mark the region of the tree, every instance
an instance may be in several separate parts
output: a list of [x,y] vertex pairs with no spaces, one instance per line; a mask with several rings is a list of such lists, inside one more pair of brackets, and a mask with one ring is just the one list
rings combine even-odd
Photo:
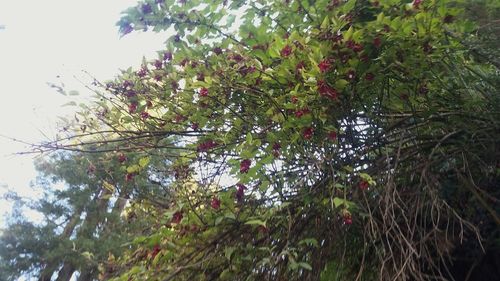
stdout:
[[[15,280],[21,275],[35,276],[40,280],[69,280],[74,273],[78,271],[78,280],[96,280],[99,274],[98,265],[107,261],[109,257],[120,256],[122,245],[132,239],[134,234],[144,231],[144,221],[130,220],[123,216],[129,198],[139,201],[152,196],[164,196],[166,183],[159,176],[153,181],[146,176],[126,177],[122,174],[126,168],[125,163],[141,156],[136,153],[123,154],[111,153],[104,155],[84,155],[76,153],[59,153],[37,162],[37,168],[41,175],[37,182],[45,192],[45,197],[35,202],[28,202],[20,197],[14,198],[19,206],[25,205],[43,214],[45,220],[38,224],[34,224],[20,214],[8,226],[0,237],[0,258],[5,261],[5,280]],[[165,162],[142,157],[140,162],[144,164],[136,169],[143,169],[146,161],[151,163],[151,169],[165,167]],[[63,190],[52,187],[61,183],[67,186]],[[136,184],[140,185],[142,189],[136,189]]]
[[[116,80],[94,87],[100,99],[82,112],[83,119],[64,137],[41,145],[42,149],[63,149],[94,153],[113,150],[139,151],[171,159],[173,165],[164,175],[175,175],[170,186],[174,201],[165,208],[156,208],[146,201],[135,203],[135,211],[151,218],[155,226],[153,233],[136,237],[126,255],[103,264],[102,279],[127,280],[437,280],[486,276],[497,269],[476,262],[486,249],[498,257],[498,229],[500,225],[497,186],[499,182],[499,125],[498,65],[488,56],[481,56],[465,42],[474,37],[475,25],[464,20],[461,1],[434,0],[328,1],[179,1],[144,1],[126,11],[119,23],[123,35],[136,30],[172,28],[176,31],[156,60],[146,61],[140,69],[124,71]],[[455,258],[465,251],[472,254],[463,265]],[[163,154],[165,149],[177,151],[177,155]]]

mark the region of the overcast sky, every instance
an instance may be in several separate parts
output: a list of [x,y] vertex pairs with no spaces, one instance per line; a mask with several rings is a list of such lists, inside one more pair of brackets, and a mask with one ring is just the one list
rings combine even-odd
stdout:
[[[0,118],[0,134],[31,142],[38,142],[44,140],[44,135],[53,136],[56,130],[57,117],[69,114],[74,108],[61,106],[70,100],[48,87],[47,83],[64,83],[68,90],[76,89],[81,92],[80,98],[88,96],[83,90],[82,86],[74,76],[84,78],[83,70],[87,71],[100,80],[110,79],[117,74],[119,69],[140,65],[143,56],[151,58],[155,56],[157,50],[161,50],[166,39],[166,34],[144,33],[132,33],[120,39],[115,25],[124,9],[137,4],[136,0],[0,0],[0,95],[1,99]],[[12,156],[13,153],[26,150],[22,145],[0,137],[0,197],[8,190],[13,190],[24,196],[34,196],[33,190],[29,186],[36,175],[32,164],[34,156]],[[12,207],[4,201],[0,201],[0,228],[5,224],[5,214]]]

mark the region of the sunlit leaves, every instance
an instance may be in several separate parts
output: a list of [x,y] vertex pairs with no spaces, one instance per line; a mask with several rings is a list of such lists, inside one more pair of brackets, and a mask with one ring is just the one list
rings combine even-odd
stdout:
[[[157,153],[173,164],[171,171],[156,171],[170,176],[175,200],[160,206],[154,241],[162,245],[161,254],[154,255],[154,265],[166,269],[159,278],[178,273],[181,281],[196,273],[199,264],[205,266],[213,278],[237,280],[279,268],[276,274],[282,277],[290,273],[290,280],[299,280],[324,269],[327,260],[314,263],[310,249],[336,244],[334,235],[325,235],[323,229],[347,229],[354,231],[363,223],[361,209],[383,189],[376,178],[368,170],[377,164],[373,160],[377,157],[385,157],[382,144],[394,142],[384,131],[391,128],[391,114],[425,111],[435,112],[440,105],[432,101],[432,95],[439,95],[443,83],[437,78],[449,72],[437,63],[459,45],[443,34],[443,6],[394,0],[376,1],[298,1],[158,1],[146,1],[126,11],[119,24],[122,34],[153,27],[157,30],[173,28],[174,32],[167,40],[166,49],[137,69],[125,70],[107,89],[106,100],[99,105],[109,113],[98,118],[113,131],[109,136],[127,139],[127,148],[144,152],[139,158],[120,161],[130,183],[135,175],[150,172],[150,156]],[[137,273],[133,267],[128,276],[153,276],[154,267]],[[280,248],[278,252],[258,251],[253,245]],[[169,153],[159,152],[158,148],[170,148]]]

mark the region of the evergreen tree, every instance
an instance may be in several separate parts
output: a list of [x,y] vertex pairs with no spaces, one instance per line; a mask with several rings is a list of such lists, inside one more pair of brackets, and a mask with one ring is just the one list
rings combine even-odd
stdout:
[[[143,231],[144,222],[128,220],[125,216],[127,204],[131,198],[139,200],[166,193],[166,181],[153,181],[147,176],[123,177],[124,163],[137,156],[133,154],[84,155],[76,153],[58,153],[37,163],[37,170],[41,173],[36,184],[44,190],[44,197],[34,203],[15,197],[18,208],[23,205],[41,213],[44,218],[42,222],[33,223],[18,212],[11,221],[0,237],[0,256],[6,280],[14,280],[21,275],[34,276],[40,281],[57,280],[69,280],[74,273],[78,272],[78,280],[96,280],[99,273],[98,266],[110,257],[120,255],[124,244],[132,239],[134,233]],[[164,168],[165,164],[162,160],[150,165],[151,167]],[[63,184],[65,188],[57,188]],[[139,184],[142,189],[136,189]]]

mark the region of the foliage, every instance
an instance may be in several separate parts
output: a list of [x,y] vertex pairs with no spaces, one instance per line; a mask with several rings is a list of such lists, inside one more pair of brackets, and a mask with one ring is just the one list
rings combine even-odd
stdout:
[[[61,139],[40,145],[44,149],[65,149],[86,152],[135,151],[168,159],[171,164],[169,171],[157,171],[156,175],[171,176],[170,191],[173,199],[162,205],[143,200],[134,203],[133,212],[151,222],[152,231],[134,238],[125,254],[117,259],[111,258],[101,265],[101,280],[438,280],[455,277],[452,268],[454,254],[463,247],[478,256],[483,247],[495,247],[500,223],[498,202],[500,113],[498,69],[494,60],[479,55],[466,43],[474,38],[475,25],[461,15],[462,2],[442,0],[318,1],[291,0],[281,1],[148,1],[126,11],[119,23],[122,34],[151,28],[155,31],[173,28],[175,33],[154,61],[145,61],[140,69],[123,71],[115,80],[102,84],[97,81],[94,89],[99,98],[92,107],[83,108],[78,118]],[[150,164],[148,158],[140,158],[122,171],[124,177],[144,173]]]
[[[75,271],[79,272],[79,280],[89,280],[98,278],[98,265],[106,261],[110,257],[122,255],[121,247],[130,240],[147,225],[146,220],[138,220],[133,218],[126,208],[127,202],[131,198],[139,202],[148,198],[149,203],[154,205],[154,198],[162,198],[162,205],[168,200],[168,194],[164,188],[167,184],[164,179],[157,177],[153,180],[145,174],[131,178],[122,175],[127,168],[126,163],[143,159],[137,152],[126,155],[113,153],[94,155],[84,155],[77,153],[58,153],[37,162],[37,168],[40,173],[37,184],[44,192],[44,197],[37,202],[13,196],[18,210],[27,207],[40,213],[44,218],[41,222],[33,223],[18,213],[0,236],[0,255],[6,276],[4,280],[15,280],[21,276],[38,276],[40,280],[49,280],[58,271],[58,280],[62,280],[63,267],[68,280]],[[148,158],[151,172],[156,168],[165,168],[166,163],[161,160]],[[64,183],[64,188],[57,187]],[[137,189],[136,184],[142,187]]]

